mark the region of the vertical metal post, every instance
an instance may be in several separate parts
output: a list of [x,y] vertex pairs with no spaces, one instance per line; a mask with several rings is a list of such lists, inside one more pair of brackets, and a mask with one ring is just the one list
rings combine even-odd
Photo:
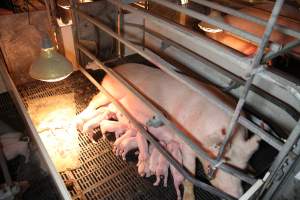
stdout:
[[[117,14],[117,18],[116,27],[118,35],[121,36],[122,32],[123,20],[123,16],[122,9],[120,8],[118,8]],[[117,55],[120,59],[121,58],[124,56],[123,47],[122,43],[118,40],[116,40],[117,48]]]
[[[256,70],[259,68],[261,60],[263,56],[264,51],[267,45],[274,26],[275,25],[281,9],[284,2],[284,0],[277,0],[272,11],[272,13],[266,27],[264,34],[257,51],[252,61],[249,78],[247,80],[243,91],[240,97],[230,123],[227,129],[225,138],[221,146],[216,159],[217,163],[220,161],[223,155],[226,146],[230,139],[233,134],[235,128],[243,106],[244,104],[252,83],[256,74]],[[214,166],[209,176],[212,176],[215,170]]]
[[74,10],[76,9],[74,8],[78,8],[78,6],[76,2],[78,0],[70,0],[71,13],[72,23],[72,27],[73,39],[75,52],[77,65],[78,64],[80,64],[80,56],[79,51],[77,46],[79,38],[79,28],[77,27],[78,25],[79,19],[77,14]]
[[[146,21],[145,17],[143,17],[142,28],[143,28],[142,43],[143,50],[145,50],[146,44]],[[144,8],[145,10],[149,10],[149,1],[145,1],[144,6]]]

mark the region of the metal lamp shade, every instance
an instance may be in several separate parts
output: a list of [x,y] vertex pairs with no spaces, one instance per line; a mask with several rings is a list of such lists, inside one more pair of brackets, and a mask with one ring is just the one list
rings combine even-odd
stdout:
[[73,71],[72,64],[64,57],[57,52],[53,47],[45,49],[42,49],[41,54],[38,58],[38,59],[34,61],[30,68],[30,69],[29,73],[32,78],[37,79],[42,81],[53,82],[61,80],[65,78],[70,75]]
[[[205,32],[210,33],[218,33],[223,31],[223,30],[215,26],[204,21],[200,21],[202,22],[198,23],[198,27]],[[214,19],[222,22],[223,21],[224,21],[222,16],[220,12],[215,10],[211,10],[210,14],[208,16]]]

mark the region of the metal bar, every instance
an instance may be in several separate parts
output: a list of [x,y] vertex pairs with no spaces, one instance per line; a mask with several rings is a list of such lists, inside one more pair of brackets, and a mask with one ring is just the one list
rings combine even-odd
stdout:
[[[231,116],[233,111],[232,108],[225,104],[219,99],[209,93],[204,91],[200,91],[196,83],[187,79],[182,79],[182,78],[178,73],[173,70],[173,66],[168,63],[152,52],[146,49],[144,50],[121,37],[120,37],[104,24],[98,21],[87,15],[83,12],[77,9],[76,11],[83,17],[92,23],[112,36],[119,39],[119,40],[133,50],[139,53],[139,54],[147,59],[167,73],[174,78],[187,86],[191,89],[196,92],[202,96],[206,97],[210,101],[217,106],[226,113]],[[256,128],[248,127],[253,129],[257,134],[264,135],[269,135],[267,142],[274,147],[279,150],[281,146],[281,142],[272,137],[261,129],[260,128]],[[241,117],[243,122],[246,121],[250,122],[242,116]]]
[[150,1],[155,2],[164,6],[170,8],[179,12],[181,12],[193,17],[199,20],[204,21],[210,24],[217,26],[217,27],[235,34],[239,36],[255,43],[256,44],[257,44],[261,43],[261,39],[258,37],[250,33],[244,31],[238,28],[232,26],[220,21],[216,20],[205,15],[189,9],[185,7],[177,5],[173,3],[167,1],[161,0],[152,0]]
[[14,102],[17,109],[18,109],[19,113],[24,121],[26,122],[27,128],[33,140],[38,147],[41,153],[41,161],[45,163],[46,166],[49,171],[49,173],[61,196],[64,200],[70,200],[72,199],[61,177],[57,172],[55,167],[48,154],[46,149],[43,144],[40,138],[26,109],[23,103],[20,95],[6,68],[1,56],[1,50],[0,52],[0,75],[1,75],[8,90]]
[[284,2],[284,0],[277,0],[272,11],[272,13],[269,20],[267,25],[261,42],[254,58],[251,67],[251,73],[250,77],[246,82],[244,89],[241,95],[230,123],[227,129],[225,138],[223,141],[219,151],[216,159],[217,161],[221,160],[222,157],[224,153],[225,148],[232,136],[237,123],[244,104],[252,83],[256,74],[254,72],[260,65],[261,60],[266,46],[269,40],[270,35],[271,35],[274,24],[275,24],[280,12],[282,6]]
[[[214,9],[228,14],[234,16],[253,22],[257,24],[265,26],[267,25],[267,21],[263,19],[253,16],[249,15],[232,8],[220,5],[220,4],[205,0],[191,0],[191,1],[208,7]],[[300,32],[294,30],[278,24],[276,24],[275,26],[274,24],[274,29],[280,31],[280,32],[293,37],[300,39]]]
[[270,74],[265,71],[260,73],[257,75],[263,77],[263,79],[267,80],[271,83],[277,85],[278,87],[283,89],[290,93],[291,95],[295,97],[295,98],[298,102],[299,104],[300,102],[300,93],[298,89],[296,84],[294,85],[289,85],[282,83],[281,83],[278,81],[272,78]]
[[[178,136],[187,144],[201,157],[209,161],[210,162],[214,162],[214,160],[207,155],[205,151],[204,151],[196,144],[182,132],[172,123],[154,106],[142,95],[138,92],[130,85],[120,76],[113,71],[105,67],[102,62],[101,62],[92,54],[85,48],[79,44],[78,43],[78,48],[91,59],[95,61],[104,70],[118,81],[123,84],[128,91],[132,94],[138,98],[153,112],[157,115],[158,119],[162,120],[164,124],[165,125],[169,127]],[[219,167],[223,170],[228,173],[235,175],[246,182],[251,184],[255,182],[255,179],[245,174],[241,171],[234,168],[226,164],[219,165],[221,166]],[[212,163],[215,164],[217,163]]]
[[50,6],[48,2],[48,0],[43,0],[47,11],[48,22],[49,20],[50,26],[52,23],[52,18],[51,13]]
[[262,63],[265,63],[274,58],[287,52],[300,45],[300,40],[295,40],[293,41],[288,43],[280,50],[276,52],[270,52],[265,55],[262,60]]
[[[120,35],[121,37],[122,30],[123,21],[122,23],[123,18],[122,9],[118,9],[117,20],[116,27],[117,25],[117,31],[118,35]],[[123,56],[123,51],[121,42],[117,40],[117,54],[119,58],[122,58]]]
[[239,198],[239,200],[250,200],[257,191],[261,188],[264,183],[264,181],[260,179],[258,180],[257,181],[254,185],[253,183],[253,185],[250,189]]
[[[151,142],[168,161],[187,179],[194,184],[194,185],[218,196],[218,197],[232,200],[237,199],[213,187],[194,178],[189,172],[185,170],[181,164],[175,159],[172,156],[168,151],[164,149],[158,141],[151,134],[147,133],[141,124],[137,122],[133,116],[129,114],[129,113],[112,95],[93,78],[86,70],[79,66],[78,66],[80,71],[102,92],[107,96],[123,115],[127,117],[140,132],[145,138]],[[94,60],[100,67],[102,69],[111,74],[114,74],[113,77],[117,74],[112,70],[104,66],[99,60],[95,59]]]
[[[79,22],[79,20],[76,12],[74,12],[74,9],[71,9],[72,26],[73,40],[75,53],[77,64],[81,63],[80,62],[80,55],[77,47],[76,46],[78,42],[79,38],[79,28],[77,26]],[[75,0],[70,0],[70,7],[73,8],[78,8],[77,1]]]
[[143,34],[142,37],[142,42],[143,50],[145,50],[146,42],[146,31],[145,33],[146,25],[146,20],[147,19],[143,18],[143,20],[142,24],[143,22],[142,27]]

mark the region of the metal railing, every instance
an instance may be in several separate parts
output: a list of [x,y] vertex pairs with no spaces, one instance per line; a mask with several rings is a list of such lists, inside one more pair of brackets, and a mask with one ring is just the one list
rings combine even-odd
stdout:
[[[127,41],[123,38],[119,36],[115,33],[108,27],[97,20],[94,19],[83,12],[77,9],[75,9],[79,16],[84,18],[103,30],[119,40],[128,47],[140,54],[151,62],[153,63],[178,80],[183,81],[183,83],[191,87],[195,91],[199,94],[209,98],[214,98],[215,104],[221,108],[229,113],[231,108],[229,107],[218,99],[210,94],[199,90],[194,82],[188,81],[189,79],[182,80],[180,76],[173,69],[171,65],[162,59],[158,56],[151,52],[146,50],[142,50],[142,48]],[[142,99],[142,100],[156,114],[156,118],[162,120],[164,124],[170,127],[180,138],[191,146],[199,156],[203,157],[208,160],[215,166],[218,162],[210,158],[203,150],[183,133],[172,123],[169,122],[162,113],[144,98],[138,93],[130,91],[134,95]],[[276,139],[268,139],[272,136],[265,132],[247,119],[241,116],[240,121],[247,126],[247,128],[256,132],[264,139],[268,142],[272,144],[275,148],[280,149],[282,144]],[[226,172],[240,174],[239,178],[249,183],[254,183],[255,180],[244,175],[234,168],[228,166],[228,169],[232,169],[232,172],[225,167]],[[95,60],[95,57],[88,53],[88,51],[77,42],[76,45],[78,48],[80,50],[93,60]],[[219,166],[222,170],[225,165],[227,164],[223,164]],[[126,84],[123,80],[122,84]],[[188,85],[191,83],[193,85]],[[277,141],[273,143],[272,141]]]
[[227,145],[233,134],[233,132],[237,124],[238,119],[241,113],[242,109],[244,105],[252,83],[259,67],[261,67],[260,63],[264,53],[266,47],[272,32],[273,28],[276,23],[278,17],[284,2],[284,0],[277,0],[272,11],[272,13],[266,27],[264,34],[260,43],[257,51],[251,63],[251,74],[245,84],[245,87],[240,97],[233,115],[230,123],[226,131],[226,135],[224,140],[218,153],[216,160],[220,161],[224,153],[225,148]]
[[[80,51],[96,62],[101,69],[125,86],[131,94],[139,98],[152,111],[156,114],[156,118],[160,120],[165,125],[169,127],[187,144],[194,150],[197,155],[209,161],[213,166],[233,175],[246,182],[252,184],[256,188],[253,193],[260,189],[255,183],[263,180],[256,180],[252,177],[230,166],[225,163],[219,164],[224,152],[223,152],[228,142],[232,135],[233,130],[238,123],[255,133],[265,141],[279,151],[279,155],[271,168],[270,177],[274,177],[274,173],[282,161],[282,158],[286,156],[291,149],[295,141],[299,139],[299,122],[288,139],[288,142],[284,144],[241,115],[240,114],[255,76],[263,66],[260,61],[265,61],[283,52],[285,52],[298,45],[300,41],[291,42],[283,48],[282,52],[268,54],[264,57],[264,51],[267,45],[273,28],[291,36],[299,37],[299,33],[281,26],[275,25],[278,16],[284,1],[285,0],[277,0],[273,9],[272,14],[268,22],[249,17],[238,12],[232,14],[246,19],[254,21],[267,26],[263,38],[260,40],[243,31],[239,32],[235,29],[221,22],[215,22],[208,17],[197,14],[193,11],[165,1],[152,0],[165,6],[188,14],[212,24],[233,32],[259,44],[257,52],[254,58],[249,63],[247,59],[232,62],[239,64],[243,63],[251,73],[247,73],[248,75],[244,90],[239,100],[235,110],[208,93],[198,90],[194,82],[190,81],[177,74],[174,70],[173,66],[154,53],[135,44],[125,39],[121,35],[116,33],[107,26],[79,9],[74,0],[73,0],[72,5],[74,36],[77,59]],[[128,83],[112,70],[108,68],[99,60],[79,43],[76,25],[79,17],[88,21],[108,34],[127,47],[133,50],[168,74],[200,95],[207,97],[209,101],[233,118],[226,132],[226,137],[218,154],[217,159],[212,159],[196,144],[182,132],[162,114],[160,110],[150,103],[143,95],[138,92]],[[79,67],[82,73],[115,104],[125,116],[127,116],[148,140],[155,145],[158,149],[177,170],[182,173],[184,177],[200,188],[213,193],[222,198],[230,199],[234,198],[196,179],[188,172],[172,157],[168,151],[163,148],[151,134],[147,133],[144,129],[126,110],[117,100],[113,99],[111,95],[99,84],[81,67]],[[123,9],[139,15],[145,18],[162,23],[188,34],[193,34],[193,33],[181,28],[175,24],[166,21],[158,17],[152,15],[146,12],[122,3],[116,0],[107,0],[119,9]],[[217,9],[215,4],[208,5],[206,1],[200,1],[206,3],[206,6]],[[233,58],[231,52],[225,52],[229,60]],[[223,12],[230,12],[222,6],[217,8]],[[293,89],[289,92],[293,93]]]

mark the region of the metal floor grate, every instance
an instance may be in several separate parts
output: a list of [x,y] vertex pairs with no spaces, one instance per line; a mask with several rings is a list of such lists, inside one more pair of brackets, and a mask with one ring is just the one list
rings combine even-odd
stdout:
[[[131,199],[134,200],[155,200],[157,199],[172,200],[176,199],[176,193],[173,186],[171,177],[168,181],[168,189],[161,186],[157,187],[152,186],[154,178],[142,178],[137,174],[136,163],[132,161],[124,161],[113,154],[109,141],[100,139],[95,145],[85,136],[81,134],[79,138],[80,142],[81,151],[80,155],[81,165],[78,169],[61,173],[63,180],[75,180],[75,185],[69,190],[73,199],[80,200],[100,199],[107,200]],[[23,85],[18,88],[26,107],[28,101],[34,99],[44,98],[57,95],[66,94],[71,92],[75,94],[76,112],[78,113],[85,108],[93,95],[97,93],[97,89],[80,73],[76,72],[65,80],[54,83],[46,83],[38,81]],[[208,200],[219,199],[202,190],[196,189],[196,195],[197,199],[204,199]],[[199,171],[200,176],[204,173]]]

